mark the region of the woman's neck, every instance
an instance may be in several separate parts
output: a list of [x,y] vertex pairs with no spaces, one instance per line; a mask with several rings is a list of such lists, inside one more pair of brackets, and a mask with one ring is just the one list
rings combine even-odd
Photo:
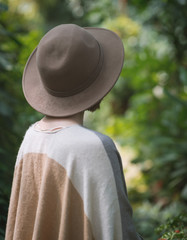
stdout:
[[83,125],[84,112],[83,112],[67,117],[54,117],[44,116],[38,123],[40,127],[40,128],[44,129],[48,129],[58,127],[65,127],[77,124],[79,125]]

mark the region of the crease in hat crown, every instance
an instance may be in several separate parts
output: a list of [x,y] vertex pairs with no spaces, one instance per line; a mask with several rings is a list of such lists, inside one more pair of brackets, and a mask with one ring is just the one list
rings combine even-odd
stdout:
[[44,87],[48,93],[57,97],[64,97],[73,95],[82,91],[92,84],[99,74],[101,70],[103,62],[103,53],[102,48],[96,39],[88,32],[85,29],[73,24],[64,24],[56,27],[49,31],[41,40],[37,48],[36,57],[36,62],[42,83]]

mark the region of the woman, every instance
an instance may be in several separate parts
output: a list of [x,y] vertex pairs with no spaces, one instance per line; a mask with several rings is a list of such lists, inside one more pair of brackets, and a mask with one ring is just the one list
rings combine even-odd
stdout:
[[87,239],[106,240],[135,240],[142,239],[136,232],[132,220],[132,211],[128,200],[120,156],[112,140],[107,136],[83,127],[83,121],[84,111],[88,110],[93,111],[98,108],[101,100],[111,90],[118,78],[123,65],[124,51],[122,42],[116,34],[106,29],[98,28],[82,28],[73,24],[62,24],[49,31],[42,39],[31,55],[26,65],[23,76],[23,91],[26,99],[33,108],[45,115],[43,119],[30,126],[26,133],[18,154],[15,166],[6,231],[6,240],[48,240],[83,240]]

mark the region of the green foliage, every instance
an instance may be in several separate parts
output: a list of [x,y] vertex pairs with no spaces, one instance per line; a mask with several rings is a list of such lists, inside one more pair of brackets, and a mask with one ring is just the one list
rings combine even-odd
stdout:
[[11,155],[15,155],[15,148],[13,147],[15,144],[16,138],[13,131],[11,130],[10,126],[13,125],[14,108],[16,100],[12,95],[10,87],[10,80],[13,76],[13,74],[15,78],[17,74],[14,70],[14,64],[16,60],[16,47],[21,45],[15,36],[14,31],[10,31],[5,22],[7,8],[8,8],[6,4],[1,3],[0,8],[0,44],[0,101],[0,116],[1,114],[0,122],[1,130],[0,141],[1,145],[0,150],[0,156],[1,160],[0,165],[0,179],[1,177],[0,186],[0,210],[1,214],[0,219],[0,225],[1,227],[0,232],[0,236],[3,238],[6,221],[8,198],[10,189],[6,186],[8,185],[10,187],[12,175],[12,171],[9,169],[13,168],[11,160]]
[[186,229],[187,223],[187,215],[185,214],[181,214],[173,218],[167,220],[165,224],[163,224],[156,229],[157,232],[161,235],[163,235],[158,239],[176,240],[186,240],[187,238],[187,227]]
[[[130,23],[132,28],[140,29],[133,34],[129,33],[124,20],[114,19],[111,22],[111,28],[120,34],[120,29],[122,29],[121,35],[124,39],[124,43],[126,50],[126,62],[122,71],[121,78],[117,83],[112,92],[112,95],[106,104],[110,104],[111,107],[106,116],[102,117],[109,120],[105,122],[105,131],[110,135],[114,137],[122,144],[130,145],[136,150],[137,156],[132,162],[136,164],[141,164],[142,171],[146,184],[150,186],[149,194],[148,194],[150,201],[160,201],[164,204],[169,204],[173,198],[185,199],[185,194],[181,195],[186,187],[187,178],[186,174],[187,168],[187,163],[186,159],[187,155],[186,145],[187,133],[187,125],[186,121],[187,115],[186,108],[187,104],[186,77],[187,71],[176,58],[176,51],[175,46],[170,42],[166,36],[161,36],[154,30],[148,26],[144,26],[140,23]],[[108,21],[106,27],[110,27]],[[183,62],[187,60],[180,58]]]
[[152,0],[148,1],[140,0],[130,0],[131,7],[136,7],[136,11],[133,11],[132,17],[139,11],[141,20],[145,24],[153,26],[160,33],[166,35],[168,39],[173,46],[174,47],[175,61],[185,64],[184,60],[185,60],[186,56],[187,40],[187,35],[186,30],[187,24],[185,20],[187,16],[187,0],[158,0],[156,1]]
[[[160,239],[161,236],[165,233],[167,233],[171,231],[174,232],[177,230],[186,231],[186,216],[185,214],[186,210],[186,205],[179,202],[176,202],[176,201],[171,204],[163,209],[161,205],[162,204],[156,204],[152,205],[149,201],[145,201],[135,209],[134,214],[134,221],[136,225],[137,231],[141,233],[146,240],[151,240]],[[173,222],[173,226],[172,226],[167,223],[172,222]],[[182,212],[183,214],[178,214]]]
[[[42,0],[35,0],[36,4],[38,5],[39,9],[44,21],[44,25],[45,29],[49,29],[56,25],[64,23],[74,23],[84,27],[85,26],[91,26],[95,25],[96,26],[106,19],[111,17],[115,15],[117,10],[114,1],[106,0],[101,0],[103,1],[98,0],[94,1],[88,0],[68,0],[70,1],[62,0],[50,0],[46,1]],[[107,8],[107,11],[103,10]]]
[[[36,114],[32,113],[35,112],[29,108],[28,105],[24,99],[21,88],[21,82],[23,67],[22,63],[24,58],[23,55],[24,51],[27,51],[26,44],[23,40],[24,36],[28,34],[27,26],[23,17],[16,12],[10,11],[7,4],[0,3],[0,8],[0,129],[1,133],[0,138],[0,214],[0,239],[3,239],[6,224],[6,220],[13,174],[13,170],[17,152],[26,128],[36,118]],[[30,117],[26,114],[34,115]],[[26,57],[24,61],[25,64]],[[28,58],[28,51],[27,56]]]

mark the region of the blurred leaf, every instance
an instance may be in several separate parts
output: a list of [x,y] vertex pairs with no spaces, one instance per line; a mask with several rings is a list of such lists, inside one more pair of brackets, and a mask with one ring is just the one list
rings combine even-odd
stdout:
[[181,104],[185,106],[187,106],[187,101],[183,101],[174,95],[170,93],[167,89],[164,89],[164,93],[173,101],[174,101],[179,104]]
[[179,69],[180,73],[180,78],[181,82],[185,85],[187,85],[187,71],[184,67],[180,67]]
[[12,66],[10,62],[4,57],[6,56],[3,57],[1,53],[0,58],[0,69],[7,70],[8,71],[12,70]]
[[9,116],[13,115],[12,114],[12,110],[6,103],[2,102],[0,102],[0,115]]
[[0,2],[0,12],[7,11],[8,9],[8,5],[4,3]]
[[181,193],[182,198],[186,200],[187,200],[187,186],[186,184]]

